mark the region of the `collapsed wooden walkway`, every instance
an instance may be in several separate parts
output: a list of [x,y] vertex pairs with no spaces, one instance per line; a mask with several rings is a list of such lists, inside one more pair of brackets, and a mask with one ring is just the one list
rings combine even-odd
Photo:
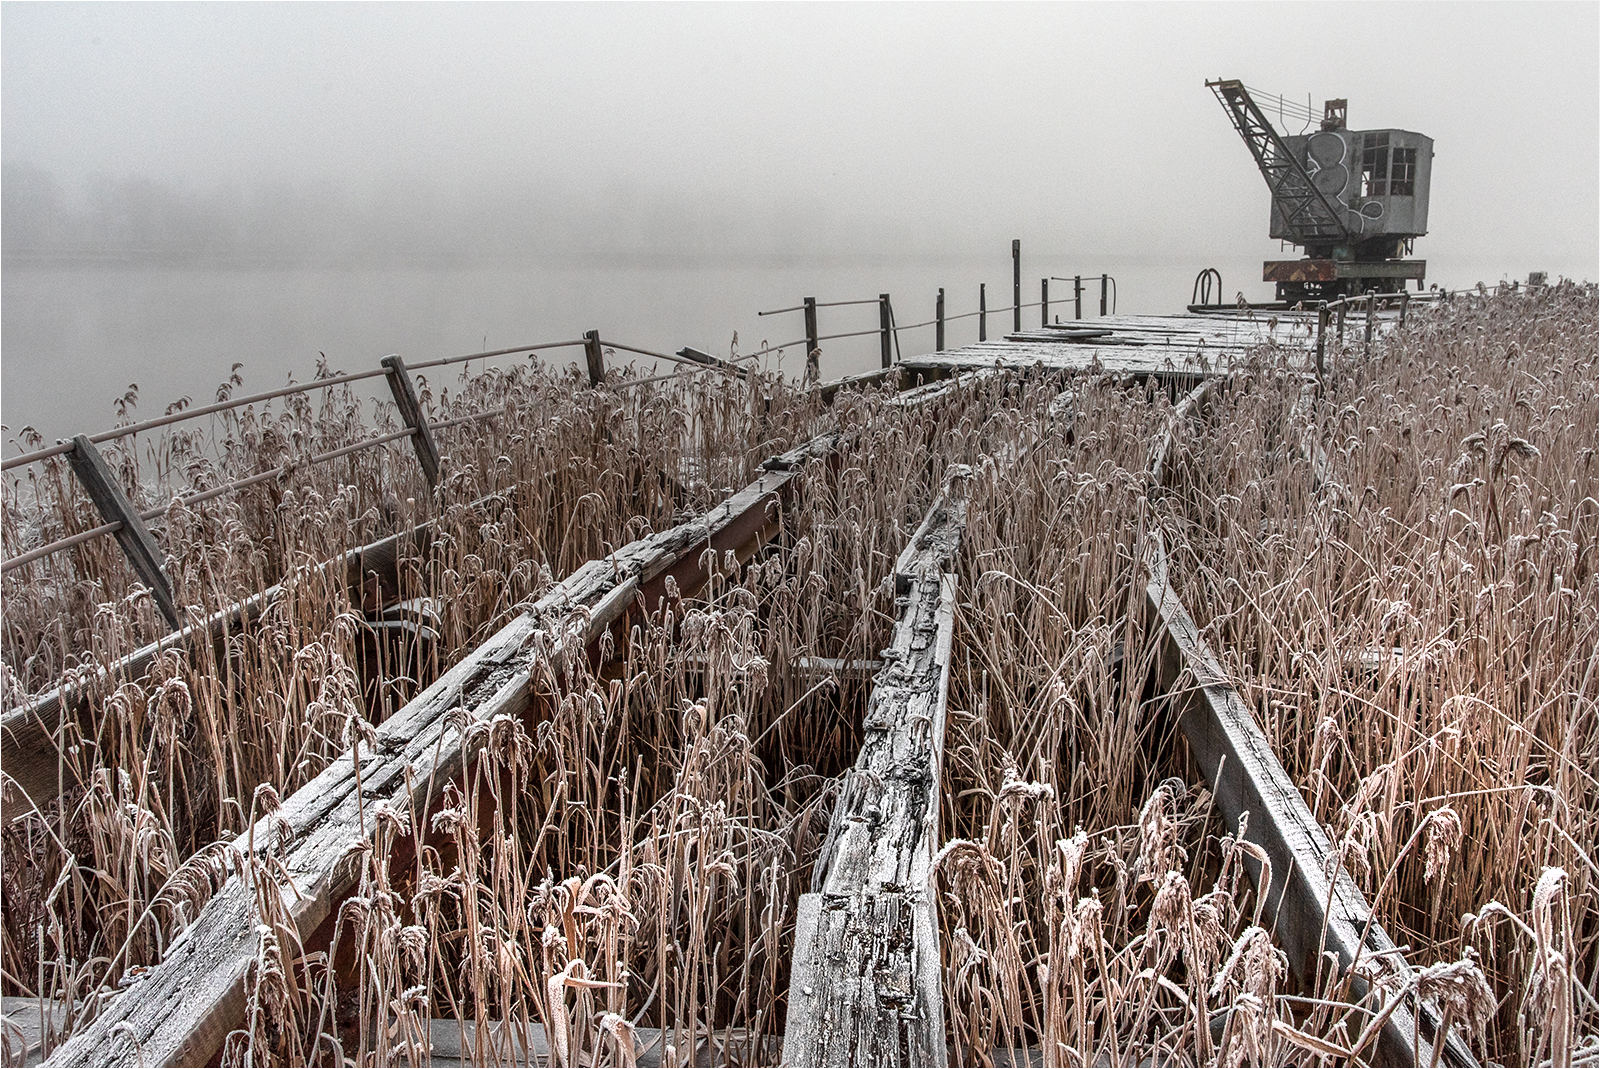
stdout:
[[[51,1065],[205,1064],[243,1017],[260,895],[272,895],[308,943],[355,887],[377,806],[428,812],[485,741],[474,726],[531,712],[530,647],[574,645],[589,650],[638,603],[653,604],[671,582],[687,597],[707,582],[706,549],[748,560],[773,538],[796,481],[838,451],[841,441],[830,433],[768,461],[760,477],[702,518],[639,540],[577,570],[378,728],[375,739],[334,764],[251,830],[288,881],[254,882],[248,873],[232,875],[166,955],[48,1060]],[[962,472],[957,471],[894,567],[899,615],[863,715],[864,745],[840,792],[810,892],[800,902],[782,1059],[788,1065],[946,1065],[937,908],[928,884],[939,828],[939,788],[957,580],[952,570],[966,517]],[[1329,953],[1346,972],[1364,955],[1398,956],[1354,883],[1342,870],[1329,879],[1331,845],[1173,589],[1159,531],[1145,545],[1145,608],[1161,641],[1160,688],[1171,697],[1181,730],[1230,827],[1249,811],[1248,838],[1270,858],[1270,890],[1262,907],[1297,975],[1310,984]],[[1217,381],[1265,353],[1308,375],[1319,329],[1315,312],[1262,315],[1117,316],[916,357],[886,371],[818,388],[825,400],[856,383],[887,377],[903,388],[891,403],[919,407],[955,393],[968,378],[1039,369],[1160,380],[1191,391],[1151,456],[1151,474],[1159,487],[1179,422],[1199,418]],[[6,714],[6,785],[42,805],[55,790],[53,733],[73,706],[75,690],[67,687],[36,707]],[[1456,1033],[1441,1036],[1438,1011],[1426,1006],[1420,1019],[1396,1004],[1380,1026],[1379,1058],[1391,1064],[1476,1064]],[[355,586],[381,573],[399,542],[337,562]],[[222,632],[260,607],[247,604],[214,626]],[[115,669],[134,674],[155,652],[147,649]],[[1395,316],[1378,316],[1375,330],[1393,329]],[[1031,446],[1015,442],[1006,463]],[[196,638],[182,631],[163,644]]]

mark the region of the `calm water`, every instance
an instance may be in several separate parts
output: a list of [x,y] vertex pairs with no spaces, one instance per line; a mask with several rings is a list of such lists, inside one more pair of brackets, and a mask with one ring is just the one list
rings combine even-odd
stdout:
[[[758,311],[796,305],[808,293],[823,301],[868,298],[890,291],[900,324],[933,319],[936,289],[946,287],[948,316],[976,309],[978,283],[987,282],[990,307],[1010,304],[1009,244],[984,261],[887,259],[827,263],[649,264],[453,269],[198,268],[6,265],[0,290],[0,410],[8,455],[17,431],[30,424],[49,440],[114,425],[113,401],[133,382],[141,388],[137,416],[149,418],[183,395],[206,404],[235,361],[243,364],[244,391],[256,392],[310,376],[321,351],[334,369],[372,369],[383,354],[398,353],[410,361],[576,337],[592,327],[611,340],[667,352],[688,345],[726,356],[736,331],[741,353],[804,336],[800,313],[758,317]],[[1198,263],[1127,260],[1092,264],[1115,275],[1121,312],[1172,312],[1187,304]],[[876,337],[823,343],[822,374],[828,378],[877,366]],[[822,334],[876,328],[876,307],[821,309]],[[1038,300],[1039,276],[1089,269],[1091,264],[1045,263],[1024,249],[1024,303]],[[933,349],[933,328],[901,332],[904,355]],[[949,324],[947,345],[976,341],[976,318]],[[1251,273],[1252,264],[1219,264],[1231,295]],[[1051,303],[1070,316],[1070,284],[1054,283]],[[990,315],[991,337],[1009,327],[1009,316]],[[1085,314],[1098,312],[1098,280],[1085,299]],[[803,357],[795,348],[781,368],[797,374]],[[1258,281],[1245,289],[1253,299],[1271,296]],[[1029,309],[1023,322],[1037,322],[1038,311]]]

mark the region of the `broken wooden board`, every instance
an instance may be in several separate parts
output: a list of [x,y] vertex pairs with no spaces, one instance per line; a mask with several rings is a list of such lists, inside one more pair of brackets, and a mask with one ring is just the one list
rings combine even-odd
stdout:
[[[754,531],[775,530],[781,499],[811,460],[826,456],[838,442],[831,433],[783,455],[775,466],[704,517],[633,542],[608,557],[586,563],[376,729],[375,741],[343,756],[240,839],[263,844],[286,883],[262,890],[279,896],[302,939],[308,939],[357,883],[373,829],[373,811],[381,804],[423,820],[451,780],[466,769],[487,738],[478,727],[500,716],[522,716],[530,707],[536,644],[587,646],[633,605],[646,585],[684,565],[699,569],[705,551],[734,552]],[[255,888],[237,873],[209,900],[194,923],[171,944],[164,959],[120,993],[105,1011],[53,1054],[49,1065],[197,1065],[210,1061],[244,1013],[248,970],[257,949]]]
[[782,1064],[789,1066],[946,1065],[936,897],[931,886],[931,865],[937,846],[939,797],[956,582],[947,572],[966,522],[966,470],[953,471],[952,487],[932,508],[896,564],[895,575],[901,610],[863,719],[863,744],[855,766],[846,777],[814,870],[813,890],[799,902]]

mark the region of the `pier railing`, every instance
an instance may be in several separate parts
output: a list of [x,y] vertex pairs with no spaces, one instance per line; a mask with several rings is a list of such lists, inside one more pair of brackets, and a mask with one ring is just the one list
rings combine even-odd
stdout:
[[[293,471],[313,467],[403,440],[411,441],[420,472],[430,491],[437,489],[443,476],[436,433],[503,415],[498,407],[430,421],[424,414],[412,373],[483,359],[581,347],[591,387],[607,381],[606,354],[619,351],[746,379],[751,371],[740,364],[784,347],[768,346],[730,362],[687,348],[673,354],[608,340],[592,329],[578,339],[537,343],[432,359],[409,365],[396,355],[383,357],[377,369],[321,376],[275,389],[178,410],[89,435],[80,434],[0,461],[0,472],[9,472],[66,457],[76,483],[103,522],[16,554],[0,562],[0,575],[9,575],[29,565],[106,536],[115,536],[137,579],[147,587],[167,624],[174,630],[182,626],[182,614],[162,566],[163,553],[145,523],[164,515],[174,503],[188,507],[288,476]],[[204,489],[177,494],[166,505],[140,510],[134,505],[98,447],[207,416],[212,416],[307,393],[381,378],[386,378],[401,428],[376,434],[309,456],[294,457],[277,466]],[[610,386],[621,389],[672,378],[673,374],[643,378],[611,379]]]

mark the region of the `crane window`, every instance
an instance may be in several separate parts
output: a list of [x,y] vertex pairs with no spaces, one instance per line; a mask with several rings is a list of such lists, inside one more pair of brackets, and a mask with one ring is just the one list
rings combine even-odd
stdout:
[[1362,197],[1380,197],[1389,194],[1390,162],[1390,150],[1388,133],[1365,134],[1363,141],[1362,162]]
[[1416,171],[1416,149],[1395,147],[1392,152],[1389,178],[1390,194],[1396,196],[1413,196]]

